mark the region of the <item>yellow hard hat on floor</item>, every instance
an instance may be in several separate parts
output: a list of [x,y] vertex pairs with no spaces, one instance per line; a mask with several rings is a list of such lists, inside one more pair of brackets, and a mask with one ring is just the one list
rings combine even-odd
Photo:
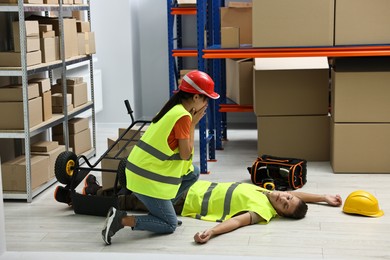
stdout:
[[378,200],[370,193],[366,191],[362,190],[358,190],[353,192],[347,197],[343,207],[343,212],[350,214],[356,214],[373,217],[378,217],[383,216],[384,212],[379,208]]

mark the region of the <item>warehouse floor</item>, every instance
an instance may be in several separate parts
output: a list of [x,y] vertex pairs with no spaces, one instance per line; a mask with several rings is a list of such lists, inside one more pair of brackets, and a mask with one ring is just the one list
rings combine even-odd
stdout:
[[[198,245],[193,242],[193,235],[197,232],[212,227],[215,223],[180,217],[184,224],[172,235],[157,235],[147,232],[137,232],[127,228],[118,232],[112,239],[112,245],[105,246],[100,234],[104,221],[103,217],[77,215],[67,205],[56,202],[53,198],[53,192],[58,182],[35,198],[32,203],[9,201],[4,202],[6,241],[7,252],[0,259],[105,259],[109,258],[122,259],[167,259],[173,257],[184,257],[188,259],[235,259],[239,256],[246,259],[292,258],[329,259],[355,259],[390,258],[390,215],[390,174],[334,174],[329,162],[308,162],[308,183],[300,190],[308,192],[340,194],[344,200],[353,191],[359,189],[367,190],[376,196],[385,215],[379,218],[345,215],[340,208],[310,204],[307,216],[301,221],[279,218],[273,220],[267,225],[256,225],[245,227],[228,234],[214,238],[205,245]],[[250,182],[246,167],[250,166],[256,157],[257,151],[257,129],[228,129],[228,141],[224,142],[224,150],[217,151],[217,162],[207,163],[211,174],[203,174],[200,178],[205,180]],[[98,157],[106,150],[106,137],[115,137],[118,128],[97,125],[97,152]],[[199,162],[199,151],[196,146],[195,163]],[[100,178],[100,173],[94,174]]]

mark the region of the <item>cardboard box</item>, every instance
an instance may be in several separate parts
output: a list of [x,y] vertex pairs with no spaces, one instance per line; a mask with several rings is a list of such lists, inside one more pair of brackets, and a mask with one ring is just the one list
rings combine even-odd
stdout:
[[240,40],[239,39],[240,44],[252,44],[252,8],[237,8],[225,7],[221,7],[220,12],[221,28],[226,27],[232,27],[239,28]]
[[30,83],[36,83],[38,84],[39,94],[41,96],[44,94],[42,93],[49,91],[51,89],[51,85],[50,80],[49,78],[34,78],[27,81]]
[[[113,170],[111,171],[102,171],[101,178],[102,176],[102,185],[103,189],[109,188],[113,187],[115,183],[116,173],[119,163],[122,158],[127,158],[128,154],[129,154],[133,147],[127,147],[123,153],[123,157],[113,158],[117,153],[117,150],[113,150],[107,154],[106,158],[103,158],[101,162],[101,169],[108,170]],[[116,172],[111,172],[114,171]]]
[[338,123],[332,122],[331,133],[331,164],[335,173],[390,173],[390,123]]
[[[141,124],[137,124],[133,126],[133,128],[128,131],[122,138],[123,139],[128,139],[139,140],[148,128],[148,125],[145,125],[140,131]],[[119,128],[118,131],[118,137],[119,137],[128,129],[126,128]]]
[[53,113],[52,108],[52,94],[50,90],[45,92],[42,95],[42,107],[43,117],[43,121],[50,120],[48,119],[52,118]]
[[236,27],[221,27],[221,48],[240,48],[240,38],[239,40],[240,34],[240,29]]
[[[5,130],[24,130],[24,117],[23,102],[0,102],[0,129]],[[42,123],[43,119],[42,112],[42,97],[38,97],[28,101],[29,111],[29,124],[30,128]],[[12,113],[9,112],[12,111]]]
[[53,26],[50,24],[39,24],[39,32],[48,32],[53,31]]
[[390,10],[390,2],[386,0],[374,0],[370,1],[362,0],[345,0],[341,1],[336,1],[335,22],[335,45],[359,45],[382,44],[390,44],[390,33],[389,29],[390,25],[390,17],[385,10]]
[[69,137],[69,146],[73,148],[73,151],[77,154],[81,154],[91,149],[92,147],[91,136],[91,132],[90,128],[89,128],[74,134],[70,134]]
[[[75,134],[80,132],[84,130],[89,128],[89,118],[73,118],[68,121],[68,130],[69,134]],[[53,127],[52,129],[52,133],[55,135],[63,135],[63,124],[59,124],[59,125]]]
[[253,105],[253,59],[226,59],[226,93],[227,97],[236,103],[240,105]]
[[[39,25],[38,21],[34,21],[26,20],[25,23],[26,37],[39,37]],[[14,43],[19,42],[20,42],[20,36],[19,21],[16,21],[12,22],[13,29]]]
[[55,31],[50,31],[46,32],[40,32],[40,38],[54,38],[55,36]]
[[40,39],[41,45],[42,58],[42,62],[46,63],[51,62],[56,60],[56,49],[55,45],[56,41],[54,37],[50,38],[42,38]]
[[45,4],[59,4],[59,0],[43,0]]
[[326,57],[307,57],[303,58],[256,58],[254,69],[254,111],[257,116],[290,115],[327,115],[329,107],[329,65]]
[[[4,191],[26,191],[26,160],[25,156],[20,156],[13,160],[2,164],[2,182]],[[48,181],[49,171],[49,158],[46,156],[41,156],[31,155],[31,166],[30,170],[31,174],[31,189],[33,190],[37,188],[41,185]]]
[[[78,84],[83,82],[83,77],[67,77],[66,80],[66,84],[69,85],[73,85]],[[60,78],[56,80],[57,84],[62,84],[62,78]]]
[[[21,53],[17,52],[0,52],[0,67],[21,67]],[[41,51],[39,50],[40,51],[35,51],[26,53],[26,58],[27,66],[30,66],[40,64],[42,61],[41,55]]]
[[79,55],[85,55],[94,54],[96,53],[95,38],[94,32],[85,32],[83,33],[78,33],[78,43]]
[[57,158],[60,154],[66,150],[64,145],[58,145],[58,142],[53,142],[57,144],[57,147],[49,151],[36,152],[32,152],[30,153],[36,155],[47,156],[49,159],[49,167],[48,178],[49,180],[55,177],[55,163]]
[[335,67],[332,71],[332,97],[331,101],[332,107],[332,116],[335,122],[363,122],[390,123],[390,101],[389,103],[390,91],[389,85],[390,79],[390,60],[387,58],[353,58],[338,60],[335,63]]
[[[23,101],[23,89],[22,85],[7,85],[9,86],[0,87],[0,101],[9,101],[7,102],[16,101]],[[38,97],[39,95],[39,87],[38,83],[35,83],[31,82],[33,83],[28,83],[27,89],[27,93],[28,99],[32,99]]]
[[[41,49],[40,42],[40,41],[39,37],[26,37],[26,52],[30,52],[37,51]],[[14,51],[17,52],[21,52],[21,48],[20,43],[19,41],[15,42],[14,43]]]
[[[52,106],[52,113],[59,114],[64,114],[65,112],[65,108],[62,106]],[[67,111],[68,113],[74,109],[74,108],[73,104],[69,104],[67,107]]]
[[59,145],[58,142],[50,141],[39,141],[32,144],[31,145],[31,152],[49,152],[57,148],[58,148]]
[[[92,148],[91,135],[90,128],[89,128],[75,134],[69,134],[69,147],[71,147],[72,148],[74,153],[78,155],[79,155],[91,149]],[[58,141],[60,145],[64,145],[64,136],[62,135],[53,135],[52,138],[54,141]]]
[[74,134],[79,133],[89,128],[89,118],[74,118],[68,121],[69,132],[70,134]]
[[[134,140],[130,141],[126,139],[120,139],[122,140],[118,141],[112,149],[113,151],[115,150],[119,150],[123,148],[124,147],[131,147],[137,144],[139,142]],[[108,138],[107,139],[107,148],[109,149],[117,140],[118,139]]]
[[78,33],[85,32],[90,32],[90,23],[87,21],[76,21],[77,31]]
[[[65,47],[64,54],[66,59],[74,56],[78,56],[77,30],[76,25],[76,19],[70,18],[66,18],[64,20],[63,18],[63,23],[64,43]],[[60,36],[59,23],[59,22],[58,18],[46,18],[42,17],[39,21],[40,23],[45,24],[50,24],[53,26],[53,30],[55,31],[56,36]]]
[[304,159],[311,161],[329,161],[330,157],[330,117],[326,115],[322,116],[269,116],[257,117],[258,137],[258,157],[264,154],[268,154],[281,157],[290,157]]
[[[64,105],[64,101],[62,93],[53,93],[52,96],[52,105],[58,107],[62,107]],[[67,94],[66,97],[67,105],[72,105],[72,94]]]
[[[82,82],[74,85],[67,85],[67,92],[72,95],[72,103],[75,108],[84,104],[88,102],[88,87],[86,82]],[[62,93],[62,85],[57,84],[52,87],[53,94],[54,93]]]
[[319,0],[315,1],[309,0],[297,0],[293,1],[287,0],[253,0],[253,16],[252,32],[253,38],[253,47],[277,47],[310,46],[333,46],[334,12],[334,0]]

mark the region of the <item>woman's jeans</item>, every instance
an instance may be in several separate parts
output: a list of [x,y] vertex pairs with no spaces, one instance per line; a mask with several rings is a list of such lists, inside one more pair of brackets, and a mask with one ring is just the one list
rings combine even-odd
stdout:
[[135,215],[135,225],[133,230],[145,230],[163,234],[166,233],[172,233],[175,231],[178,222],[175,210],[173,204],[178,201],[189,188],[193,184],[197,181],[199,177],[200,171],[198,167],[194,165],[194,171],[184,176],[183,177],[181,185],[175,198],[171,200],[166,200],[154,198],[133,192],[136,196],[146,207],[149,211],[149,215]]

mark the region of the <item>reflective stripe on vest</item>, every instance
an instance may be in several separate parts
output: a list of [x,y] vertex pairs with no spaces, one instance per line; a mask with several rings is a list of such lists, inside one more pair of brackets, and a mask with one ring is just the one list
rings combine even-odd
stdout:
[[182,179],[183,178],[178,178],[166,176],[159,175],[136,166],[137,165],[132,164],[131,162],[127,161],[126,168],[134,173],[143,177],[151,180],[156,181],[167,184],[177,185],[181,183]]
[[[222,222],[230,212],[230,207],[232,199],[232,195],[235,188],[241,183],[237,182],[232,184],[231,185],[226,192],[226,193],[224,201],[223,213],[221,218],[215,221],[219,222]],[[212,194],[213,189],[219,184],[216,183],[211,183],[208,189],[204,195],[201,208],[201,213],[196,215],[197,220],[202,218],[202,217],[207,215],[208,211],[208,203],[210,198]]]

